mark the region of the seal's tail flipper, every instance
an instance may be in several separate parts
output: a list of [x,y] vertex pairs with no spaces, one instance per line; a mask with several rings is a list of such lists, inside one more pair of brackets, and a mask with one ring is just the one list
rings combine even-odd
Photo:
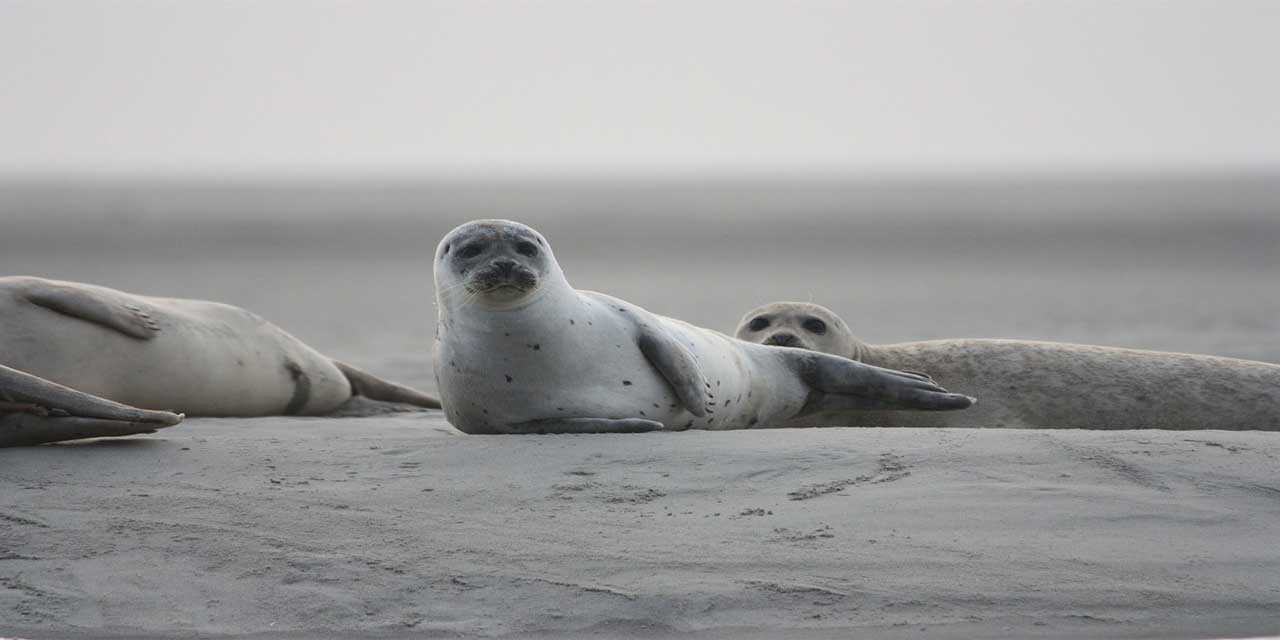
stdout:
[[378,401],[403,403],[421,407],[437,409],[442,407],[439,400],[429,395],[411,388],[386,381],[354,367],[335,360],[334,363],[350,382],[354,394],[363,396]]
[[185,416],[168,412],[139,409],[88,394],[0,365],[0,447],[29,445],[85,438],[123,436],[150,432],[180,423]]

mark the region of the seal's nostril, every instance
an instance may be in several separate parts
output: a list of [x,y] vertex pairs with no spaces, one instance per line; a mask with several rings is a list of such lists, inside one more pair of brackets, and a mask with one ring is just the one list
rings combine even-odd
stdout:
[[764,344],[775,346],[784,346],[788,347],[800,345],[799,339],[794,335],[786,332],[773,334],[765,340]]

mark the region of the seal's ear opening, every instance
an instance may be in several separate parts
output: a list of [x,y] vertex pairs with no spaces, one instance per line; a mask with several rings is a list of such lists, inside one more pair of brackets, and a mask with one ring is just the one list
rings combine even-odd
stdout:
[[442,257],[447,256],[450,250],[451,245],[450,243],[446,243],[441,254]]

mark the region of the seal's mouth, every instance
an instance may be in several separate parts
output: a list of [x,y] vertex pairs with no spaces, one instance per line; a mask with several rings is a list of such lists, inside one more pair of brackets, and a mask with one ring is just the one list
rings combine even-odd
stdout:
[[526,294],[536,289],[538,285],[538,277],[536,273],[524,266],[504,263],[478,270],[466,283],[467,292],[474,294],[492,294],[516,297]]
[[761,343],[767,346],[777,346],[797,348],[809,350],[814,350],[797,336],[788,332],[782,331],[771,335]]

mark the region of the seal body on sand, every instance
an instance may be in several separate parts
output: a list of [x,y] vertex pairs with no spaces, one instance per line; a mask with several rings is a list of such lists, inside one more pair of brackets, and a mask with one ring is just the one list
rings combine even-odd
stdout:
[[544,238],[526,225],[494,219],[469,223],[452,230],[440,243],[435,256],[435,278],[439,315],[435,361],[437,380],[449,422],[467,433],[620,432],[666,429],[729,429],[810,425],[812,416],[831,414],[822,424],[857,424],[860,410],[879,408],[942,410],[968,408],[973,399],[948,393],[922,376],[890,371],[823,354],[791,349],[770,349],[650,313],[641,308],[603,294],[571,289]]
[[865,417],[867,426],[914,427],[1002,427],[1011,428],[1280,430],[1280,365],[1231,358],[1050,342],[986,339],[953,339],[870,346],[855,337],[846,323],[829,309],[811,303],[775,302],[750,311],[738,324],[736,337],[758,343],[813,350],[838,355],[881,367],[926,371],[946,387],[977,396],[983,401],[965,413],[929,414],[895,411],[876,412]]
[[94,285],[29,277],[6,277],[0,281],[0,364],[81,392],[140,408],[172,410],[199,416],[319,415],[333,411],[357,393],[381,400],[438,408],[438,401],[422,393],[380,379],[322,355],[283,330],[244,309],[208,301],[140,296]]

